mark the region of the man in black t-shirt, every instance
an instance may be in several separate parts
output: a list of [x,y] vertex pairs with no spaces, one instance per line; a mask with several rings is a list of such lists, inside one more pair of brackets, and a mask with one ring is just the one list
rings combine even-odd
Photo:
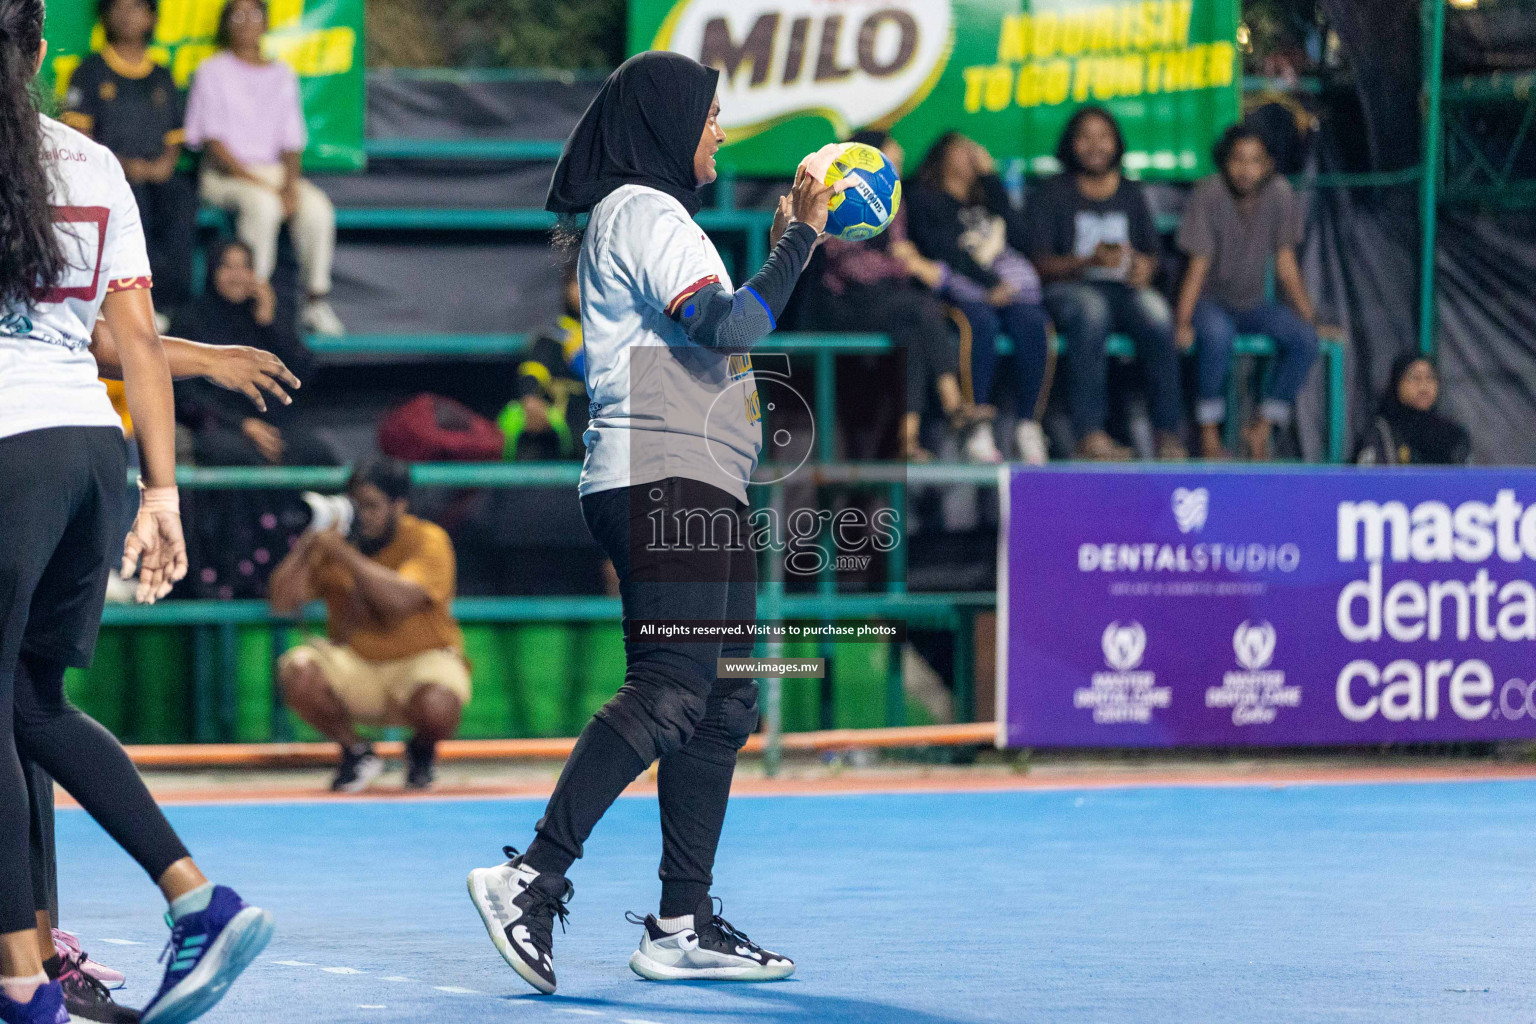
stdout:
[[1032,189],[1025,208],[1025,233],[1030,257],[1045,283],[1043,300],[1065,343],[1070,379],[1069,398],[1079,457],[1098,460],[1125,460],[1133,454],[1104,431],[1107,417],[1107,335],[1119,331],[1131,336],[1146,379],[1152,422],[1157,434],[1156,455],[1164,460],[1188,458],[1180,437],[1182,409],[1181,385],[1170,310],[1167,300],[1150,286],[1158,261],[1159,240],[1142,188],[1121,175],[1124,140],[1112,116],[1100,107],[1083,107],[1069,120],[1056,151],[1064,172]]
[[183,139],[184,98],[167,69],[154,63],[146,49],[156,21],[155,0],[99,0],[98,12],[108,38],[106,48],[83,61],[70,79],[62,121],[111,149],[121,162],[138,204],[144,228],[158,306],[168,310],[186,301],[190,292],[192,247],[197,205],[195,190],[189,177],[176,172]]

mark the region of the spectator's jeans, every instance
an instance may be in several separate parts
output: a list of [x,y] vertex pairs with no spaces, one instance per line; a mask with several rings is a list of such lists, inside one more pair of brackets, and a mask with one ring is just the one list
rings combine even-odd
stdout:
[[[278,192],[284,171],[277,165],[251,165],[247,168],[266,185],[225,175],[209,167],[204,169],[201,180],[201,193],[204,200],[216,206],[236,213],[236,236],[253,250],[255,273],[263,280],[269,280],[275,266],[279,231],[285,221],[282,200]],[[300,266],[302,284],[309,296],[325,296],[331,291],[331,270],[335,245],[335,212],[331,202],[324,192],[305,178],[298,182],[297,210],[287,221]]]
[[190,299],[197,200],[195,190],[189,176],[173,173],[167,181],[160,183],[142,182],[131,186],[141,217],[154,284],[154,296],[159,309],[166,313]]
[[992,394],[997,359],[996,342],[1000,330],[1013,340],[1016,401],[1016,414],[1023,419],[1035,419],[1047,361],[1046,313],[1040,305],[1020,302],[999,309],[986,303],[957,301],[952,304],[965,316],[971,330],[971,388],[974,402],[994,405]]
[[1286,305],[1269,301],[1247,311],[1231,311],[1208,299],[1200,299],[1193,312],[1193,325],[1198,346],[1199,398],[1196,409],[1196,421],[1202,424],[1222,423],[1227,415],[1225,384],[1230,364],[1235,336],[1239,334],[1263,334],[1275,342],[1277,356],[1275,366],[1259,410],[1259,415],[1268,422],[1284,426],[1289,423],[1297,394],[1304,383],[1318,352],[1318,339],[1315,331]]
[[1105,349],[1106,337],[1117,330],[1130,336],[1135,344],[1137,357],[1146,378],[1152,426],[1159,431],[1175,433],[1181,426],[1182,392],[1169,303],[1151,288],[1134,289],[1119,282],[1065,282],[1046,285],[1043,301],[1066,345],[1065,359],[1070,375],[1070,397],[1073,426],[1078,439],[1104,429],[1107,416],[1107,359]]

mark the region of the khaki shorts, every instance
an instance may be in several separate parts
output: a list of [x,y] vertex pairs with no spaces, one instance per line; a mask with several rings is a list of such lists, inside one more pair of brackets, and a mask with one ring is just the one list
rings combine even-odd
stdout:
[[405,725],[404,710],[417,689],[425,685],[439,685],[458,696],[467,705],[471,696],[471,682],[468,667],[460,653],[452,649],[434,649],[405,658],[380,662],[366,661],[347,646],[316,637],[288,651],[279,660],[279,672],[291,665],[313,665],[319,668],[333,691],[355,720],[363,724],[379,726]]

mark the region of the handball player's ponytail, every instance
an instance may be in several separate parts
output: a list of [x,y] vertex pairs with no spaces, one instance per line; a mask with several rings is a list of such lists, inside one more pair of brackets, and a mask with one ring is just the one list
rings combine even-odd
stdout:
[[38,109],[32,91],[43,28],[44,0],[0,0],[0,305],[27,304],[39,293],[56,285],[66,265],[51,219],[49,178],[42,159],[42,140]]

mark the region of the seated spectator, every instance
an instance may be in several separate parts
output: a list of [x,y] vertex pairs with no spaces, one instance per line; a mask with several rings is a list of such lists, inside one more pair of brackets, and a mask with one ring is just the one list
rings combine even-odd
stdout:
[[220,16],[216,38],[221,50],[198,66],[188,100],[185,137],[189,146],[204,150],[200,192],[207,203],[236,213],[236,233],[254,255],[256,276],[267,282],[275,268],[279,228],[289,225],[306,294],[301,323],[310,333],[341,335],[346,331],[328,301],[335,241],[335,212],[325,193],[301,176],[301,158],[308,141],[297,76],[289,66],[263,57],[260,44],[269,24],[264,0],[228,0]]
[[[1038,273],[1018,249],[1025,245],[1022,224],[1011,203],[990,154],[981,146],[957,132],[948,132],[934,143],[918,170],[909,195],[913,241],[924,256],[943,264],[947,271],[939,284],[940,293],[962,313],[969,325],[971,394],[978,405],[993,407],[997,333],[1004,330],[1013,341],[1016,413],[1016,456],[1036,466],[1046,461],[1046,446],[1039,418],[1048,354],[1046,322]],[[979,461],[999,461],[990,427],[974,437],[967,454]]]
[[[1303,282],[1295,253],[1303,231],[1300,208],[1288,182],[1278,175],[1261,135],[1253,128],[1240,124],[1228,127],[1213,151],[1218,172],[1198,182],[1183,212],[1178,241],[1189,260],[1179,298],[1175,323],[1176,342],[1182,351],[1198,344],[1199,396],[1196,411],[1202,457],[1228,459],[1220,429],[1227,416],[1225,385],[1236,334],[1263,334],[1273,339],[1277,352],[1276,366],[1254,418],[1243,430],[1251,459],[1267,461],[1274,427],[1289,427],[1296,398],[1319,351],[1314,309]],[[1272,260],[1276,279],[1290,305],[1266,300],[1266,276]]]
[[407,789],[424,790],[433,784],[436,743],[455,734],[472,689],[460,631],[449,610],[455,590],[456,564],[452,544],[443,528],[409,514],[409,468],[404,463],[382,458],[357,467],[346,490],[355,508],[355,520],[347,537],[334,529],[304,532],[271,576],[270,603],[276,613],[288,616],[316,597],[326,600],[327,639],[313,639],[287,652],[278,662],[280,685],[291,710],[343,749],[332,790],[359,793],[381,774],[384,765],[357,731],[357,725],[410,727],[414,734],[407,746]]
[[563,285],[564,311],[555,324],[536,335],[526,359],[519,364],[514,398],[501,412],[497,422],[505,439],[503,457],[509,461],[544,461],[583,456],[582,438],[588,421],[588,398],[585,390],[579,289],[574,262],[567,269]]
[[[829,330],[885,333],[905,351],[906,379],[902,431],[903,458],[926,462],[933,456],[920,445],[921,415],[932,393],[955,429],[972,426],[972,408],[961,396],[956,351],[942,307],[933,292],[944,276],[943,267],[919,254],[907,235],[908,204],[903,203],[886,231],[870,241],[850,242],[830,237],[824,242],[823,285],[827,293],[818,317]],[[851,140],[881,149],[900,175],[905,152],[886,132],[866,131],[855,134]]]
[[98,13],[107,39],[103,50],[86,58],[73,73],[66,95],[63,121],[112,150],[121,163],[139,208],[153,277],[156,303],[164,310],[173,310],[189,298],[197,200],[190,177],[176,172],[182,149],[184,101],[168,70],[152,61],[146,49],[156,23],[155,0],[98,0]]
[[1464,465],[1470,462],[1471,448],[1469,434],[1464,427],[1438,412],[1439,380],[1435,365],[1428,357],[1415,353],[1406,353],[1393,362],[1388,386],[1380,401],[1377,414],[1368,433],[1357,450],[1355,461],[1362,465]]
[[[176,389],[177,422],[191,432],[192,461],[201,465],[246,466],[273,465],[307,466],[336,464],[335,455],[323,441],[293,424],[292,405],[274,405],[259,414],[252,411],[242,397],[200,379],[179,384]],[[244,346],[269,352],[303,374],[307,368],[307,354],[293,332],[280,330],[276,323],[276,298],[270,285],[253,273],[250,249],[242,242],[231,240],[217,244],[209,250],[209,279],[203,295],[177,312],[172,333],[216,346]]]
[[1117,123],[1105,109],[1086,105],[1072,115],[1055,151],[1064,172],[1033,189],[1026,204],[1027,253],[1045,282],[1044,303],[1065,342],[1071,412],[1079,457],[1096,460],[1127,460],[1133,453],[1106,433],[1108,383],[1105,344],[1110,333],[1123,332],[1132,338],[1146,381],[1157,456],[1168,460],[1188,457],[1180,438],[1182,394],[1169,305],[1150,285],[1158,263],[1159,240],[1143,190],[1120,173],[1125,144]]

